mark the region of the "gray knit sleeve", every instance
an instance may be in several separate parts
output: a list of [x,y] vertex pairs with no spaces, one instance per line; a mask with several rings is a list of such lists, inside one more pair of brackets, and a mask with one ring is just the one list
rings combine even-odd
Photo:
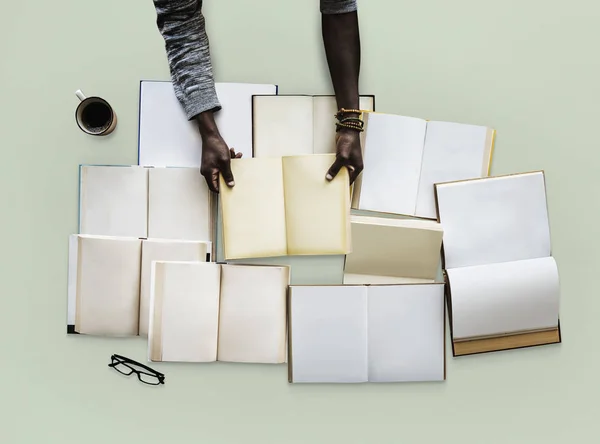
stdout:
[[357,10],[357,0],[320,0],[320,9],[323,14],[338,14],[343,13],[352,12]]
[[217,110],[221,108],[215,89],[213,73],[209,50],[209,42],[205,27],[205,21],[201,11],[202,5],[202,0],[153,0],[157,14],[157,26],[165,41],[165,46],[175,93],[190,120],[203,111],[211,110]]

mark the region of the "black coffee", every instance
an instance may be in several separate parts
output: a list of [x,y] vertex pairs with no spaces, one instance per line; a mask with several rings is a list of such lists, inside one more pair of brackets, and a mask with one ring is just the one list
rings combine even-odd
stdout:
[[94,102],[86,106],[81,115],[81,121],[84,127],[89,131],[95,133],[101,132],[107,129],[111,122],[111,110],[106,104],[99,102]]

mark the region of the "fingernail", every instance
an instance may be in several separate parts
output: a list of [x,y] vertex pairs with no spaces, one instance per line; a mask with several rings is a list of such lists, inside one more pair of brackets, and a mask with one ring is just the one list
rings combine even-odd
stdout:
[[326,177],[327,181],[328,179],[329,181],[333,179],[333,176],[331,174],[327,173]]
[[226,184],[230,187],[233,187],[235,184],[235,182],[233,181],[231,181]]

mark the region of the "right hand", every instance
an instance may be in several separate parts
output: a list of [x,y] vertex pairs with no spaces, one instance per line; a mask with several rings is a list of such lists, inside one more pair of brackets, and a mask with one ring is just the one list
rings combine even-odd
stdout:
[[236,154],[233,148],[230,149],[219,133],[214,117],[214,111],[211,110],[200,113],[196,118],[202,140],[201,173],[204,177],[210,190],[216,193],[219,193],[219,175],[222,175],[225,182],[230,188],[235,185],[230,163],[231,159],[243,157],[241,153]]
[[233,148],[229,148],[226,143],[220,135],[217,134],[203,137],[201,166],[200,170],[205,179],[210,190],[216,193],[219,193],[219,175],[222,175],[227,186],[232,187],[235,185],[234,177],[231,170],[231,159],[242,157],[242,153],[236,153]]

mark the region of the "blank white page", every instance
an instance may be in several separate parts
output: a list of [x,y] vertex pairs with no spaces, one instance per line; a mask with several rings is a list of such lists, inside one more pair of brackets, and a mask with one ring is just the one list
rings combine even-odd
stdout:
[[148,237],[152,238],[212,241],[211,202],[208,187],[198,168],[151,168],[149,172],[148,217]]
[[290,339],[292,374],[294,383],[353,383],[368,382],[367,333],[367,287],[361,286],[296,286],[290,288]]
[[553,328],[558,327],[559,301],[559,277],[555,260],[551,257],[495,264],[451,269],[447,270],[451,294],[454,339],[474,338],[534,330]]
[[[183,108],[175,95],[171,81],[142,81],[140,91],[139,142],[139,165],[156,166],[201,167],[201,137],[196,123],[188,120]],[[277,94],[277,87],[273,84],[216,83],[215,87],[222,109],[215,114],[215,120],[224,139],[229,146],[243,153],[243,157],[252,157],[252,94]]]
[[151,360],[183,362],[211,362],[216,360],[217,350],[219,295],[220,265],[211,263],[154,262],[151,320],[148,342]]
[[437,185],[439,216],[444,232],[445,268],[453,268],[551,256],[551,242],[543,172],[535,172]]
[[253,144],[255,157],[278,157],[309,154],[313,154],[313,98],[309,96],[282,96],[253,96]]
[[485,127],[472,125],[446,122],[428,122],[420,179],[416,211],[415,216],[434,219],[437,217],[434,194],[434,184],[438,183],[484,177],[488,175],[492,138],[492,130]]
[[372,286],[368,287],[368,334],[369,382],[439,381],[444,380],[444,345],[445,341],[444,308],[444,284],[432,284],[430,285],[410,285]]
[[277,364],[285,362],[286,338],[286,300],[289,281],[289,267],[270,267],[235,265],[222,265],[221,285],[220,326],[218,346],[218,361]]
[[141,281],[140,292],[139,335],[146,336],[148,332],[150,305],[151,272],[153,261],[182,261],[191,262],[193,261],[206,262],[207,254],[210,250],[208,244],[204,242],[171,240],[155,239],[142,240]]
[[148,169],[135,166],[89,166],[81,165],[80,170],[80,234],[143,238],[147,237],[147,231]]
[[[313,123],[313,150],[314,154],[336,154],[336,148],[335,138],[336,134],[336,120],[335,116],[338,110],[335,96],[313,96],[313,114],[314,118]],[[374,96],[361,96],[359,99],[359,105],[361,110],[370,111],[374,111]]]
[[76,311],[77,284],[78,264],[78,240],[79,236],[75,234],[69,235],[68,264],[68,277],[67,310],[67,325],[73,326],[75,325]]
[[355,189],[357,202],[353,202],[353,207],[362,210],[409,215],[414,215],[416,205],[426,127],[426,121],[421,119],[388,114],[366,113],[364,118],[365,122],[365,132],[363,138],[363,155],[364,171],[357,181],[359,185]]
[[78,235],[76,298],[76,310],[75,331],[82,334],[105,336],[137,336],[138,330],[141,251],[141,240],[132,238],[118,238]]

